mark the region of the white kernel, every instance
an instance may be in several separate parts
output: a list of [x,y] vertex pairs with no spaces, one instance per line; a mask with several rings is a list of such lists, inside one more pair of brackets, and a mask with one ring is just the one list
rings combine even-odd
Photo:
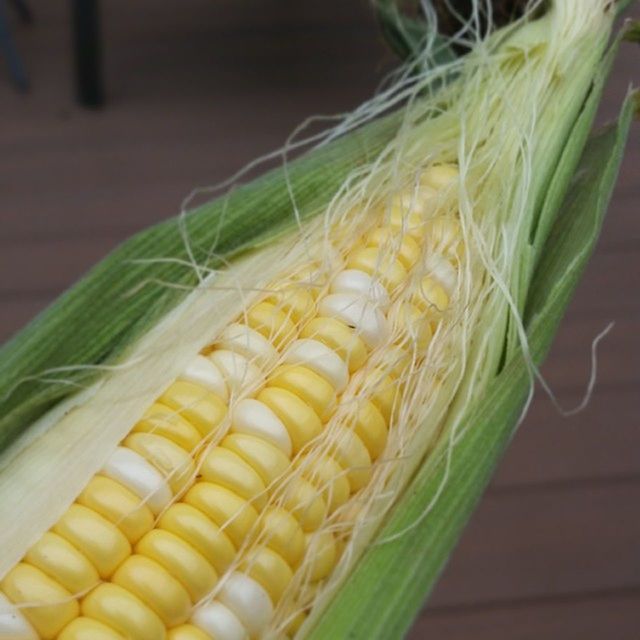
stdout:
[[159,471],[140,455],[134,451],[125,447],[117,447],[102,468],[101,473],[110,478],[124,485],[144,501],[154,514],[160,513],[172,500],[172,493],[167,483]]
[[0,639],[5,640],[38,640],[38,635],[16,606],[11,602],[0,591]]
[[298,339],[291,344],[284,355],[284,362],[295,365],[303,364],[330,382],[337,392],[341,393],[345,388],[349,378],[349,371],[347,365],[338,354],[329,347],[321,342],[313,339]]
[[449,187],[457,181],[459,176],[459,172],[456,166],[451,164],[441,164],[439,165],[434,165],[425,170],[425,171],[421,177],[421,183],[429,186],[437,190],[443,189]]
[[389,296],[387,291],[381,283],[375,280],[368,274],[358,269],[347,269],[339,273],[334,279],[331,284],[330,293],[353,293],[362,295],[365,299],[384,308],[389,305]]
[[232,410],[231,431],[253,435],[267,440],[282,450],[290,458],[292,451],[291,439],[287,430],[283,423],[269,407],[260,401],[250,398],[240,400]]
[[256,389],[264,384],[264,376],[259,368],[244,356],[238,353],[224,349],[216,349],[206,357],[219,368],[226,380],[227,387],[233,395],[237,395],[243,392],[252,391]]
[[218,600],[234,613],[244,626],[252,637],[261,638],[274,613],[273,605],[269,596],[263,587],[250,577],[238,572],[234,572],[225,581],[218,596]]
[[260,367],[268,367],[277,359],[278,353],[274,346],[259,332],[246,325],[239,323],[232,323],[223,330],[217,342],[222,348],[230,350],[245,356],[250,360],[254,362]]
[[248,640],[249,637],[247,631],[234,613],[227,607],[221,603],[216,601],[212,601],[196,609],[191,618],[191,623],[199,628],[217,640]]
[[212,391],[225,402],[228,402],[229,395],[226,383],[223,375],[219,368],[209,359],[201,355],[197,355],[189,364],[179,377],[180,379],[192,382]]
[[386,320],[379,308],[372,304],[364,301],[352,294],[330,294],[321,300],[319,306],[319,314],[335,317],[356,329],[366,343],[372,348],[379,346],[384,342],[388,335],[388,329]]
[[422,186],[399,194],[393,199],[392,204],[395,209],[401,211],[408,217],[412,215],[417,215],[422,217],[432,212],[437,204],[437,192],[430,186]]
[[457,271],[450,261],[438,254],[433,253],[428,255],[425,261],[425,267],[426,273],[434,277],[445,290],[450,297],[455,290],[457,281]]

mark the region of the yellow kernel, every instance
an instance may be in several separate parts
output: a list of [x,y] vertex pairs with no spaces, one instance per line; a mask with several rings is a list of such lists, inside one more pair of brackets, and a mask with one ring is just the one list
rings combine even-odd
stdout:
[[430,276],[425,276],[421,281],[418,291],[414,297],[415,304],[423,311],[429,315],[437,317],[447,309],[449,305],[449,297],[442,286]]
[[381,412],[387,424],[389,424],[395,404],[398,385],[392,378],[379,368],[375,368],[365,375],[359,386],[370,400]]
[[299,523],[291,513],[279,507],[269,507],[263,513],[259,521],[260,529],[260,542],[274,551],[284,558],[291,567],[295,567],[303,556],[305,543],[303,531]]
[[313,409],[296,395],[284,389],[272,387],[263,389],[255,398],[267,405],[280,419],[284,424],[291,438],[294,455],[322,432],[322,422]]
[[174,410],[196,427],[200,434],[205,436],[212,432],[222,421],[227,414],[227,405],[216,395],[203,387],[186,381],[178,380],[171,385],[161,396],[158,401]]
[[186,451],[170,440],[160,435],[145,433],[133,433],[124,440],[123,445],[138,453],[160,471],[167,481],[174,495],[179,494],[187,485],[191,483],[195,475],[195,464],[192,458]]
[[333,570],[338,560],[335,538],[330,531],[318,531],[306,536],[306,557],[309,561],[308,575],[311,582],[315,582],[326,578]]
[[154,516],[148,506],[142,503],[139,497],[118,482],[104,476],[96,475],[89,482],[78,498],[76,502],[98,513],[119,528],[131,544],[135,543],[140,537],[153,528]]
[[364,271],[373,277],[378,277],[381,282],[387,287],[390,293],[394,291],[407,281],[408,276],[407,271],[400,261],[392,257],[381,252],[379,248],[373,247],[363,247],[352,251],[347,260],[347,267]]
[[188,452],[192,452],[200,443],[202,437],[200,433],[191,423],[181,416],[174,410],[168,407],[158,403],[154,403],[145,413],[141,420],[135,425],[132,431],[135,432],[153,433],[167,438],[181,447]]
[[329,507],[331,513],[347,501],[351,492],[346,472],[336,460],[326,455],[302,456],[295,461],[296,468],[300,469],[304,478],[322,492],[325,502]]
[[336,408],[336,391],[326,379],[307,367],[298,365],[279,367],[273,371],[266,385],[285,389],[296,395],[308,404],[313,409],[323,422],[326,422]]
[[407,235],[399,236],[396,231],[389,227],[382,227],[375,229],[366,239],[367,246],[378,247],[384,247],[397,257],[406,269],[410,269],[419,260],[421,253],[421,249],[415,240],[411,237]]
[[293,638],[302,626],[307,617],[306,611],[298,610],[291,613],[286,619],[287,623],[286,630],[287,635],[289,638]]
[[432,215],[436,210],[438,203],[438,191],[429,185],[422,184],[417,186],[411,185],[409,188],[394,195],[391,200],[391,209],[400,213],[407,218],[414,216],[418,217],[423,220],[428,215]]
[[147,606],[131,593],[118,585],[105,582],[92,591],[82,602],[81,609],[84,615],[99,621],[114,629],[126,638],[135,638],[135,640],[164,640],[166,636],[166,629],[160,618]]
[[83,553],[96,568],[101,578],[108,578],[122,561],[131,554],[131,547],[129,542],[122,532],[113,524],[99,514],[88,508],[79,504],[72,504],[54,526],[53,531],[64,538]]
[[352,373],[362,368],[368,356],[368,352],[364,342],[353,329],[343,322],[337,319],[329,317],[316,317],[305,326],[300,334],[301,338],[315,339],[332,349],[347,363],[350,372]]
[[321,581],[312,582],[310,581],[305,581],[297,595],[297,600],[300,605],[307,609],[313,604],[317,597],[319,592],[323,585]]
[[119,585],[137,597],[160,617],[166,626],[174,626],[187,621],[191,608],[191,603],[189,595],[182,585],[159,564],[153,560],[141,555],[134,554],[125,560],[116,571],[112,578],[112,583]]
[[246,321],[247,325],[259,332],[276,346],[280,346],[284,342],[292,338],[295,333],[295,326],[285,311],[277,307],[274,303],[265,301],[257,304],[250,308],[246,313]]
[[328,280],[326,272],[319,267],[317,263],[312,263],[301,267],[292,274],[290,278],[293,282],[298,283],[304,286],[315,299],[326,285]]
[[184,624],[169,630],[167,634],[167,640],[211,640],[210,636],[196,626],[189,624]]
[[265,506],[267,498],[266,488],[259,474],[246,462],[234,452],[218,445],[204,455],[200,469],[200,474],[204,480],[224,487],[253,504],[260,510]]
[[353,427],[356,433],[367,449],[372,460],[376,460],[382,453],[386,445],[388,433],[387,425],[383,415],[377,407],[370,401],[366,400],[356,400],[357,407],[353,421]]
[[236,553],[235,549],[230,539],[216,524],[197,508],[185,503],[177,503],[165,510],[158,523],[158,528],[171,532],[191,545],[205,557],[209,563],[213,565],[218,574],[222,574],[232,563]]
[[[390,344],[384,351],[380,358],[376,360],[376,366],[387,371],[390,377],[403,379],[409,371],[414,359],[414,354],[410,353],[404,348],[394,344]],[[398,385],[398,381],[394,384]]]
[[407,341],[409,346],[416,346],[421,352],[427,349],[433,337],[433,333],[430,321],[418,307],[409,302],[402,302],[393,309],[391,316],[394,327],[400,334],[397,338],[404,343]]
[[274,304],[288,314],[295,323],[301,322],[311,314],[315,308],[315,302],[313,297],[309,291],[299,286],[286,285],[271,293],[266,300]]
[[136,552],[157,562],[182,584],[188,592],[193,603],[197,602],[211,591],[215,585],[218,577],[213,567],[197,550],[174,534],[161,529],[154,529],[145,535],[137,544],[135,548]]
[[258,547],[257,549],[250,551],[247,557],[242,564],[242,568],[267,591],[271,598],[274,605],[277,605],[286,589],[293,577],[293,573],[288,563],[277,553],[270,548],[262,547]]
[[457,166],[452,164],[440,164],[438,165],[433,165],[424,171],[420,179],[421,184],[429,186],[437,190],[444,189],[452,185],[458,180],[459,174]]
[[22,612],[43,640],[49,640],[55,638],[62,628],[79,615],[79,607],[77,602],[67,590],[39,569],[28,564],[19,563],[8,572],[0,584],[1,589],[12,602],[16,604],[35,605],[22,607]]
[[242,433],[233,433],[226,436],[221,443],[221,446],[234,452],[246,462],[259,474],[267,489],[278,479],[286,473],[290,465],[290,460],[283,451],[269,442],[253,435]]
[[405,205],[396,199],[391,206],[391,212],[389,218],[389,224],[395,233],[401,235],[409,234],[419,241],[424,237],[424,219],[422,213],[414,210],[408,211]]
[[425,236],[429,249],[436,253],[440,253],[458,260],[462,257],[464,250],[462,228],[458,220],[450,216],[437,216],[427,220],[425,224]]
[[207,482],[198,482],[184,496],[183,501],[199,509],[226,533],[234,545],[238,549],[243,545],[258,518],[258,513],[250,503],[223,487]]
[[[366,505],[362,502],[353,500],[338,512],[335,519],[336,529],[340,535],[340,539],[336,542],[345,546],[345,538],[351,535],[352,530],[366,517]],[[347,538],[346,543],[350,542]]]
[[109,626],[91,618],[83,617],[78,617],[65,627],[56,640],[124,640],[124,637]]
[[320,492],[309,482],[303,478],[295,478],[287,487],[284,496],[283,506],[287,510],[297,519],[304,531],[313,531],[322,525],[326,518],[328,509],[326,504]]
[[369,481],[371,477],[371,459],[367,449],[360,438],[352,431],[345,427],[339,426],[332,435],[332,455],[347,472],[347,476],[352,493],[357,491],[366,485]]
[[93,587],[99,582],[100,578],[95,568],[86,557],[65,539],[53,532],[45,532],[37,543],[30,548],[25,557],[27,563],[38,568],[61,585],[73,595],[79,595]]

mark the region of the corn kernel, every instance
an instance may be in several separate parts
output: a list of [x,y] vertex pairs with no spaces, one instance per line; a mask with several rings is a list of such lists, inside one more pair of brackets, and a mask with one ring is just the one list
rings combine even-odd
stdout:
[[114,525],[103,517],[85,506],[73,503],[54,526],[53,531],[64,538],[85,555],[96,568],[101,578],[108,578],[122,561],[131,554],[131,547],[129,542],[122,532]]
[[125,589],[112,583],[104,583],[92,591],[83,601],[81,607],[82,613],[89,618],[97,620],[114,629],[126,638],[136,638],[136,640],[164,640],[166,636],[166,629],[160,618],[147,606],[135,596]]
[[148,533],[136,544],[135,552],[154,560],[164,568],[186,588],[194,604],[211,591],[215,585],[218,577],[214,569],[200,553],[190,545],[177,536],[167,531],[160,529],[154,529]]
[[25,606],[22,610],[23,614],[35,629],[43,640],[51,640],[56,637],[60,630],[74,618],[78,616],[79,608],[77,602],[67,590],[36,567],[20,562],[9,571],[0,584],[3,591],[13,603],[35,606]]

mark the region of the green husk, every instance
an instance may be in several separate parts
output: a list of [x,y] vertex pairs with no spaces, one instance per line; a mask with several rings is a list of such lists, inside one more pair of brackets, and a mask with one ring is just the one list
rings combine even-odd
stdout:
[[[450,452],[446,440],[427,459],[396,504],[387,522],[307,637],[312,640],[336,638],[393,640],[405,634],[435,584],[462,531],[517,427],[531,384],[528,364],[519,353],[508,361],[480,401],[468,408],[462,428],[465,434]],[[619,168],[633,113],[634,94],[630,94],[625,102],[618,121],[592,136],[582,154],[557,216],[532,282],[526,315],[527,334],[534,362],[541,363],[549,349],[561,319],[597,240]],[[576,144],[590,120],[581,117],[569,144]],[[433,507],[425,518],[425,508],[437,497]],[[583,114],[589,113],[593,105],[589,104]],[[597,96],[589,101],[597,104]]]
[[487,385],[484,395],[465,408],[455,442],[450,441],[451,429],[443,428],[443,436],[428,454],[381,527],[340,588],[324,602],[315,615],[306,638],[393,639],[405,635],[433,587],[515,431],[531,394],[532,365],[539,366],[545,358],[569,301],[597,241],[617,174],[639,93],[629,93],[617,121],[598,132],[591,131],[605,83],[624,34],[619,35],[594,74],[593,84],[563,144],[555,167],[550,168],[550,177],[537,211],[522,275],[532,271],[530,282],[523,276],[525,295],[521,306],[529,353],[524,354],[517,341],[498,375]]

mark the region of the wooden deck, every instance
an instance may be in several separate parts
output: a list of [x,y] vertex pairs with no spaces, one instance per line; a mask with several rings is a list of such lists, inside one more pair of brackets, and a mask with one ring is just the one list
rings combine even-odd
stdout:
[[[31,0],[37,22],[28,30],[18,29],[17,39],[34,84],[30,96],[17,95],[0,72],[0,340],[6,339],[129,233],[176,213],[182,199],[194,186],[216,183],[256,156],[279,146],[288,132],[308,115],[336,113],[351,108],[369,95],[393,61],[383,47],[366,1],[298,2],[278,0],[156,2],[104,1],[108,106],[101,112],[82,111],[72,100],[69,22],[66,4]],[[544,371],[563,407],[578,403],[588,381],[591,340],[612,320],[617,324],[599,348],[598,383],[590,406],[573,418],[562,418],[542,393],[538,397],[430,601],[413,630],[411,638],[518,640],[602,640],[637,640],[640,636],[640,299],[637,282],[640,259],[640,129],[636,124],[600,244],[562,327]],[[625,44],[607,93],[602,118],[614,115],[634,71],[639,83],[637,49]]]

